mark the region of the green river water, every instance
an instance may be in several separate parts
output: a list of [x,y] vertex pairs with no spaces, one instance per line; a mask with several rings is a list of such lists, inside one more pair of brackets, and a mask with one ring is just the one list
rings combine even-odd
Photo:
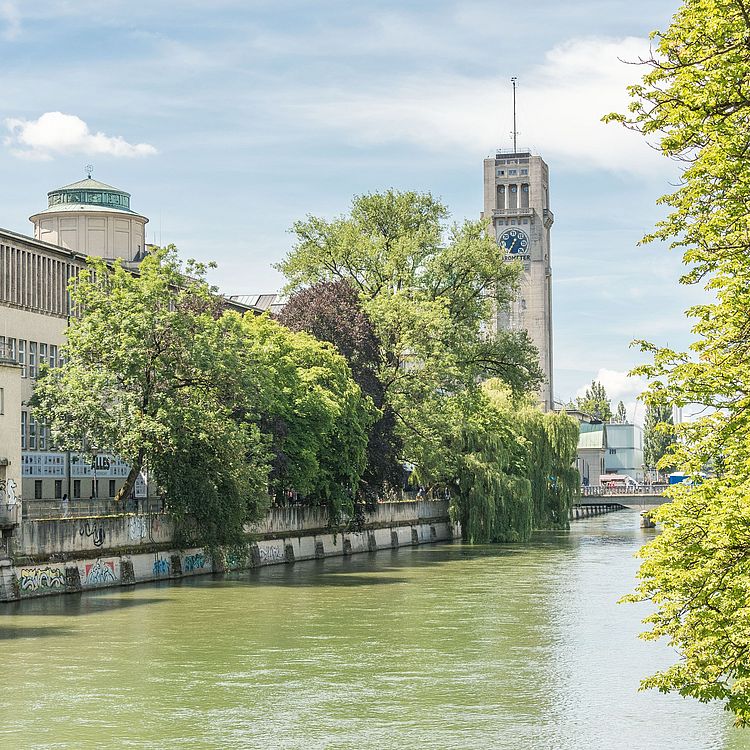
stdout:
[[636,640],[645,607],[614,603],[632,587],[637,561],[631,556],[654,532],[640,530],[636,513],[624,512],[574,523],[570,533],[539,533],[529,546],[471,547],[456,542],[273,567],[229,575],[0,605],[0,641],[4,650],[0,680],[0,746],[1,750],[118,748],[189,749],[261,748],[266,749],[381,748],[593,750],[694,750],[750,748],[750,733],[731,728],[731,718],[716,706],[706,706],[674,696],[637,692],[639,678],[673,658],[666,647]]

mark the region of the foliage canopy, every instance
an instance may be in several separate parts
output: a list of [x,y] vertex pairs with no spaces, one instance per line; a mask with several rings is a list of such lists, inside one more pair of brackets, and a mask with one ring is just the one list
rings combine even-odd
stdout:
[[750,636],[747,593],[750,588],[750,541],[746,532],[750,510],[750,338],[747,312],[750,307],[750,161],[750,100],[746,91],[750,73],[750,6],[746,0],[684,0],[665,33],[654,33],[655,52],[641,83],[631,88],[630,114],[609,116],[655,140],[664,154],[682,162],[682,178],[676,191],[659,199],[670,213],[645,240],[660,239],[681,250],[686,268],[682,283],[705,282],[712,301],[690,308],[695,339],[687,353],[642,342],[642,349],[653,356],[653,363],[637,369],[654,380],[646,401],[651,407],[696,404],[705,407],[701,419],[675,427],[678,439],[661,465],[676,465],[695,476],[706,464],[723,468],[714,478],[673,489],[673,500],[656,513],[664,532],[642,550],[641,580],[633,599],[650,599],[656,606],[647,638],[665,637],[681,656],[679,662],[647,679],[644,684],[665,691],[674,690],[702,701],[721,700],[742,725],[750,720]]

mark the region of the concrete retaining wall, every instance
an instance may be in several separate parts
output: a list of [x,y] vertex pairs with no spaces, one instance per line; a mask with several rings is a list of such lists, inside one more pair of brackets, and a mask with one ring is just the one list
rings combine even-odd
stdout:
[[222,553],[216,560],[203,549],[176,550],[170,547],[172,526],[163,516],[135,516],[25,521],[14,559],[0,560],[0,601],[6,601],[196,575],[373,551],[389,548],[449,540],[461,534],[448,520],[447,503],[437,502],[379,504],[375,512],[366,514],[364,527],[356,532],[341,528],[334,533],[325,529],[325,514],[318,509],[276,509],[264,523],[253,527],[254,540],[243,559]]

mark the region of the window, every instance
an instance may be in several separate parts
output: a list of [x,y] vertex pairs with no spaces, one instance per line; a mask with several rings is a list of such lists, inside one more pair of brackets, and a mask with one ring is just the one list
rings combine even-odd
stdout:
[[73,483],[73,498],[81,498],[81,479],[75,479]]
[[51,369],[57,366],[57,345],[50,345],[49,352],[49,365]]
[[110,479],[109,482],[109,497],[111,498],[115,497],[116,491],[116,482],[114,479]]
[[26,358],[26,341],[19,339],[18,342],[18,362],[21,366],[22,370],[20,375],[24,378],[27,377]]
[[528,169],[521,169],[520,172],[521,175],[528,175]]
[[610,448],[609,450],[609,454],[611,455],[615,455],[617,451],[616,448]]
[[517,175],[517,170],[513,169],[508,170],[508,176],[513,176]]
[[42,480],[34,480],[34,495],[35,499],[42,499],[43,493],[43,484]]
[[37,444],[36,435],[37,437],[37,421],[32,417],[29,421],[29,427],[28,444],[29,450],[36,450]]
[[4,415],[4,389],[0,387],[0,415]]
[[46,343],[39,343],[39,365],[47,364],[47,357],[48,347]]
[[26,411],[21,411],[21,446],[22,450],[25,450],[27,446],[27,425],[28,415]]
[[37,343],[29,340],[29,347],[28,370],[30,378],[37,378]]
[[39,450],[47,450],[47,440],[48,428],[46,422],[41,422],[39,425]]
[[55,480],[54,485],[54,495],[55,499],[62,499],[62,480]]
[[498,177],[503,176],[504,176],[506,170],[498,169],[496,170],[496,174]]

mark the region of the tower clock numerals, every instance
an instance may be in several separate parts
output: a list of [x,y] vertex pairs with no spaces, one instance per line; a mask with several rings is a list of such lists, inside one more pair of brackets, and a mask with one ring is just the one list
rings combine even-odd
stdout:
[[527,234],[521,229],[507,229],[498,237],[498,245],[505,250],[506,254],[514,255],[527,253],[529,250],[529,239]]

